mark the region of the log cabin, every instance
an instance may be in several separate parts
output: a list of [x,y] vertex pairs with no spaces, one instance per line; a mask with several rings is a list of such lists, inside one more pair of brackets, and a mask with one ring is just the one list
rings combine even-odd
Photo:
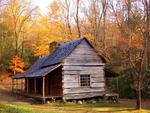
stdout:
[[[105,69],[105,66],[106,60],[100,55],[98,53],[86,38],[78,38],[78,39],[68,42],[60,46],[51,54],[47,56],[41,58],[32,65],[25,73],[18,75],[16,75],[12,77],[13,83],[12,88],[14,92],[16,89],[20,89],[24,91],[23,93],[29,95],[34,98],[41,98],[45,104],[46,99],[53,98],[61,98],[66,100],[73,99],[81,99],[86,98],[99,97],[105,95],[106,91],[106,85],[105,81],[106,77],[118,76],[117,75],[117,74],[107,69]],[[19,87],[18,86],[17,84],[24,82],[23,86]],[[18,80],[23,81],[21,82],[17,82]]]

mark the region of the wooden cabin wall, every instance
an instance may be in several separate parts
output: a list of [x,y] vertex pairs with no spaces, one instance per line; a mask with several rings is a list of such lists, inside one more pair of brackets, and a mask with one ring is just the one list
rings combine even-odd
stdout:
[[[104,65],[101,58],[98,55],[94,50],[94,49],[90,47],[86,41],[82,41],[80,45],[78,45],[75,49],[63,62],[62,75],[63,73],[63,95],[65,99],[75,99],[92,97],[97,96],[101,96],[104,94],[105,88],[105,84],[104,69]],[[81,75],[82,74],[86,74],[90,75],[90,81],[91,79],[90,86],[91,87],[81,87],[80,84],[80,79],[79,75]]]

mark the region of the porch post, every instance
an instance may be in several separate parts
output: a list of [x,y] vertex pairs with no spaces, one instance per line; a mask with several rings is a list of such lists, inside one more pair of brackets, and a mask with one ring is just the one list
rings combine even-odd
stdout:
[[23,83],[24,78],[22,78],[21,81],[21,89],[23,93],[24,91],[24,86],[23,88],[24,84],[23,85],[24,81]]
[[27,85],[27,93],[29,93],[29,82],[28,78],[26,78],[27,82],[26,81]]
[[36,78],[34,78],[34,93],[36,93]]
[[43,78],[43,103],[45,103],[45,75]]
[[23,92],[25,92],[25,78],[23,78]]
[[16,92],[18,92],[18,79],[16,79]]
[[14,92],[14,79],[12,77],[12,92]]
[[14,92],[16,92],[16,79],[14,79]]
[[23,79],[22,77],[21,84],[21,89],[23,93]]

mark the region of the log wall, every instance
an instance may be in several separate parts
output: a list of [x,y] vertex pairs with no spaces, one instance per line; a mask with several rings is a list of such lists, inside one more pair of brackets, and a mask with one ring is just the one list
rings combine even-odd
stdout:
[[[97,96],[101,96],[104,94],[105,88],[104,68],[104,63],[103,63],[101,58],[100,57],[95,51],[86,41],[82,41],[80,45],[78,45],[75,49],[68,57],[64,59],[63,64],[62,73],[63,77],[62,81],[63,85],[63,95],[65,99],[74,99],[87,98]],[[86,74],[90,75],[90,86],[86,87],[81,87],[80,84],[80,75],[82,74]]]

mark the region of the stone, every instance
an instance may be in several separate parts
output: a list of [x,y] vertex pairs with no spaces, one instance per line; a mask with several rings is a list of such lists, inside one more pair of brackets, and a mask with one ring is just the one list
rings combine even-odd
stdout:
[[92,104],[96,104],[97,103],[94,99],[92,102]]
[[84,103],[80,100],[79,99],[78,104],[82,104]]
[[47,104],[51,103],[49,102],[51,101],[47,101]]

